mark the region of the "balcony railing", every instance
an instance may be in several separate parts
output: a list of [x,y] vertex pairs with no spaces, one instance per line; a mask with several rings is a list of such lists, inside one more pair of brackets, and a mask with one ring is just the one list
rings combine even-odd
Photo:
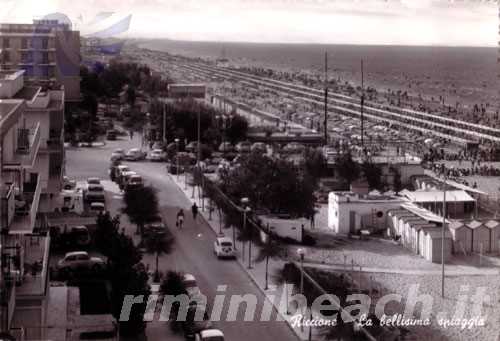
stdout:
[[[1,326],[2,330],[9,330],[12,319],[14,312],[15,307],[16,291],[16,287],[14,282],[6,279],[3,284],[0,288],[0,321],[4,322],[5,321],[7,325],[5,326]],[[3,314],[7,314],[6,319],[5,320]]]
[[12,158],[4,159],[3,162],[3,167],[8,169],[9,167],[28,166],[33,166],[37,154],[40,146],[40,123],[38,123],[31,127],[27,128],[23,128],[19,129],[18,133],[17,144],[16,152]]
[[41,191],[42,188],[41,183],[41,177],[37,176],[35,181],[23,184],[24,190],[18,201],[24,203],[24,205],[17,208],[16,209],[14,218],[9,229],[9,233],[14,234],[22,234],[31,233],[35,226]]
[[0,231],[9,227],[14,217],[15,213],[15,187],[13,183],[9,184],[4,184],[0,185]]

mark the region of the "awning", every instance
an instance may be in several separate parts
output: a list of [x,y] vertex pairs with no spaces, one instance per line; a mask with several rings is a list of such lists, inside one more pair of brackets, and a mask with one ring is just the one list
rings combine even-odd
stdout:
[[[443,203],[444,195],[443,191],[437,191],[434,190],[430,191],[405,191],[404,195],[413,202],[420,203],[435,203],[433,202]],[[475,202],[475,199],[470,196],[466,191],[462,190],[455,190],[451,191],[446,191],[446,203],[455,202]]]
[[[412,203],[406,203],[401,205],[403,208],[430,222],[443,223],[443,217],[442,217],[431,212]],[[448,224],[451,222],[447,219],[444,221]]]

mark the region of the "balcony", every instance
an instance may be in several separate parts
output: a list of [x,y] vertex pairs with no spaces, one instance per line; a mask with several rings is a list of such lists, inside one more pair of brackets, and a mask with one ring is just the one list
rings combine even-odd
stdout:
[[9,234],[31,234],[35,226],[36,219],[39,203],[42,186],[40,176],[36,176],[36,181],[25,183],[24,182],[22,194],[16,196],[16,204],[15,213],[9,228]]
[[40,123],[36,123],[38,124],[28,128],[22,128],[18,129],[17,142],[17,147],[13,157],[9,159],[4,160],[3,165],[4,169],[15,169],[21,166],[33,167],[40,145]]
[[6,231],[10,225],[14,217],[15,213],[15,188],[14,184],[10,183],[11,184],[0,184],[0,231]]
[[2,271],[4,277],[16,285],[16,296],[21,299],[35,296],[40,297],[44,296],[46,292],[48,281],[48,266],[49,258],[50,236],[36,235],[8,235],[6,238],[3,257],[5,261]]
[[[6,321],[7,326],[0,325],[1,330],[9,330],[10,326],[14,312],[15,307],[16,291],[16,287],[13,281],[9,280],[6,278],[0,290],[0,323],[5,323]],[[7,318],[4,319],[5,314]]]

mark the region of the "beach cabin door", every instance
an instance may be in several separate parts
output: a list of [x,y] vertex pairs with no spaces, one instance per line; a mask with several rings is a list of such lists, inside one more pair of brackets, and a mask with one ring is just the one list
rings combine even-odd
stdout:
[[350,211],[349,214],[349,232],[351,233],[355,233],[355,224],[356,220],[355,211]]

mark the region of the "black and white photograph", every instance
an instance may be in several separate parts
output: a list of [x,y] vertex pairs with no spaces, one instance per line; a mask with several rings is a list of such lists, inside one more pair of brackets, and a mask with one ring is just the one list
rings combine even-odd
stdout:
[[500,341],[500,1],[489,0],[0,0],[0,341]]

